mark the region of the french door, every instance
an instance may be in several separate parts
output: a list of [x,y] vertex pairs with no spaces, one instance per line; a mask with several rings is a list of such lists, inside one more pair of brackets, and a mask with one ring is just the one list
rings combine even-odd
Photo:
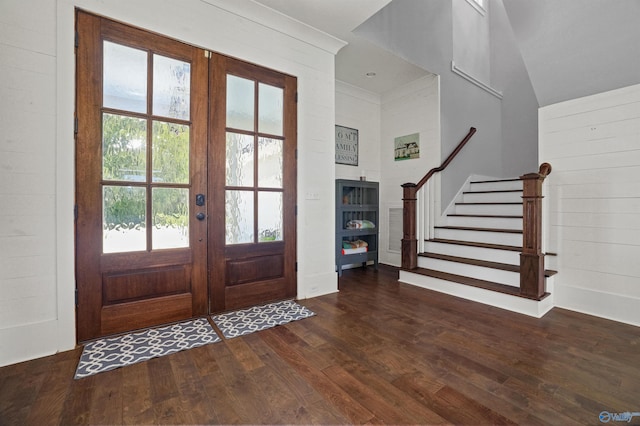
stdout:
[[268,301],[295,296],[295,149],[296,145],[295,78],[218,55],[161,36],[79,11],[77,15],[78,46],[77,50],[76,231],[77,328],[79,341]]
[[212,202],[217,216],[209,221],[210,239],[209,261],[210,269],[210,305],[213,312],[245,307],[269,300],[282,299],[296,295],[296,229],[295,225],[296,181],[296,78],[223,56],[215,56],[210,67],[211,106],[211,148],[209,158],[209,186],[212,190]]

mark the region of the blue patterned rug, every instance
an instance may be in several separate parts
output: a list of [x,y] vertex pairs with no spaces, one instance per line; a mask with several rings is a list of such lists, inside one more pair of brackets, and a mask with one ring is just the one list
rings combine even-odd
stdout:
[[227,339],[237,337],[258,331],[284,324],[297,320],[313,316],[315,313],[291,300],[288,300],[226,313],[213,316],[213,321]]
[[219,337],[206,319],[202,318],[185,322],[111,338],[100,339],[85,345],[75,375],[75,379],[83,378],[92,375],[180,351],[221,341]]

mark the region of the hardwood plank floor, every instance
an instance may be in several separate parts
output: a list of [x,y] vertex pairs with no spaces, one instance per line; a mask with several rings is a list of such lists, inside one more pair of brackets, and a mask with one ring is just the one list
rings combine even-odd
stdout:
[[[599,413],[640,412],[640,328],[556,308],[540,320],[399,283],[397,269],[383,266],[376,272],[373,268],[346,270],[340,281],[340,293],[300,301],[318,315],[313,317],[235,339],[227,340],[78,380],[72,379],[82,349],[0,368],[0,425],[95,424],[353,424],[370,423],[393,424],[482,424],[571,425],[600,424]],[[630,424],[640,424],[640,417],[634,417]]]

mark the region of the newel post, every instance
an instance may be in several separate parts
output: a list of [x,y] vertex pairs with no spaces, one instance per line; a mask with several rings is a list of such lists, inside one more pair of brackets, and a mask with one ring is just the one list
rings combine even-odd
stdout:
[[403,230],[401,264],[403,269],[413,269],[417,268],[417,249],[416,226],[416,212],[417,190],[417,185],[413,183],[406,183],[402,185],[403,191]]
[[542,185],[545,178],[551,171],[551,164],[543,163],[540,167],[539,172],[527,174],[520,177],[523,181],[523,245],[520,257],[520,291],[522,295],[539,300],[545,295],[545,278],[544,255],[542,251]]

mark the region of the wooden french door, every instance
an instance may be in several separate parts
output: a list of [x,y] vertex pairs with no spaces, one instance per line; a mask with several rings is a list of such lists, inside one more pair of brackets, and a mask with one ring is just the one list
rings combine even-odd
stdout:
[[295,78],[207,52],[202,49],[79,11],[77,17],[76,243],[77,331],[79,341],[268,301],[295,296],[295,174],[296,125]]
[[78,11],[77,86],[76,190],[77,217],[76,230],[77,330],[79,341],[96,337],[192,317],[207,312],[207,222],[197,218],[207,214],[207,206],[196,203],[197,194],[206,194],[207,80],[208,65],[203,50]]
[[296,78],[223,56],[214,56],[210,68],[211,106],[211,138],[209,156],[209,186],[212,191],[212,202],[216,209],[216,217],[209,222],[210,305],[212,313],[249,306],[267,301],[289,298],[296,295],[296,121]]

